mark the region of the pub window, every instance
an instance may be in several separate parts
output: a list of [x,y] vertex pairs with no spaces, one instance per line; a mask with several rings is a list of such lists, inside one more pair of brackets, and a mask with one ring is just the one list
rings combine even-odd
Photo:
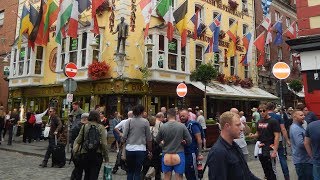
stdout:
[[280,13],[277,11],[275,11],[275,21],[279,21],[280,19]]
[[234,19],[230,18],[229,19],[229,28],[232,26],[235,21]]
[[69,62],[72,62],[76,64],[77,66],[77,58],[78,42],[78,38],[70,38],[69,49]]
[[186,71],[186,47],[182,47],[184,48],[181,48],[181,71]]
[[66,40],[68,39],[64,38],[62,39],[61,52],[61,57],[60,55],[61,59],[61,64],[60,69],[63,70],[64,68],[64,66],[66,62],[66,48],[67,42]]
[[283,47],[278,47],[278,61],[281,61],[283,59],[282,48]]
[[40,74],[38,75],[42,74],[42,70],[43,58],[43,47],[41,46],[37,46],[36,49],[35,53],[36,52],[35,66],[35,70],[34,74]]
[[243,35],[246,35],[248,32],[248,25],[244,24],[243,25]]
[[[153,48],[148,49],[149,48],[145,48],[147,49],[147,59],[148,68],[151,68],[152,66],[152,54]],[[153,40],[152,35],[150,35],[148,36],[151,41],[153,42]]]
[[168,43],[168,68],[173,70],[177,70],[177,56],[178,58],[177,51],[177,41],[176,39],[172,39],[172,41]]
[[1,10],[0,13],[0,25],[1,27],[4,23],[4,15],[5,11],[3,10]]
[[196,45],[196,50],[195,48],[196,52],[196,61],[195,63],[196,67],[195,66],[196,70],[203,62],[203,47],[199,45]]
[[236,61],[235,57],[236,56],[230,58],[230,75],[236,75],[237,74],[236,71]]
[[291,21],[289,17],[286,17],[286,27],[289,27],[291,25]]
[[[80,54],[81,58],[81,62],[80,66],[83,67],[86,65],[86,55],[87,39],[87,34],[85,31],[82,35],[81,50],[81,56]],[[93,53],[95,50],[94,48]]]
[[219,71],[220,67],[219,60],[220,62],[220,52],[221,52],[219,49],[219,53],[214,53],[214,66],[217,71]]
[[242,10],[245,12],[249,11],[248,10],[248,4],[247,0],[242,0]]
[[163,35],[159,35],[159,45],[158,43],[159,49],[159,57],[158,64],[159,68],[164,68],[164,62],[165,48],[164,50],[165,39]]
[[22,47],[20,50],[20,53],[18,65],[18,76],[22,76],[23,74],[24,66],[26,54],[26,47]]
[[16,76],[16,71],[17,73],[16,69],[17,63],[17,54],[18,50],[16,49],[15,48],[13,53],[13,57],[12,68],[13,66],[12,71],[12,76]]
[[100,58],[100,46],[101,36],[100,35],[96,35],[95,37],[94,35],[97,44],[99,45],[97,47],[96,45],[93,49],[93,59],[95,60],[99,60]]
[[26,74],[29,75],[30,71],[30,66],[31,52],[31,47],[28,47],[27,55],[26,64]]
[[204,19],[203,18],[203,7],[200,5],[195,5],[195,13],[198,12],[199,14],[200,20]]
[[268,44],[269,45],[265,45],[265,59],[266,61],[270,61],[270,45]]
[[213,12],[213,19],[214,19],[221,13],[218,12]]
[[245,66],[244,67],[244,78],[249,78],[249,65]]

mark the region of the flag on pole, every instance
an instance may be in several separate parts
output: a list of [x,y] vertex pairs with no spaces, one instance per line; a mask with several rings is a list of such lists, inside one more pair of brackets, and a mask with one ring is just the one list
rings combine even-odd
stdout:
[[58,44],[61,44],[62,37],[65,32],[65,27],[69,20],[71,15],[73,4],[73,0],[61,0],[60,3],[58,18],[56,29],[56,39],[55,39]]
[[79,12],[78,7],[79,9],[78,2],[79,1],[74,1],[72,6],[72,10],[71,15],[69,22],[67,35],[68,35],[73,38],[77,38],[78,34],[78,22]]
[[31,32],[32,25],[30,21],[30,13],[26,6],[25,4],[23,7],[21,18],[20,27],[18,42],[18,49],[22,48],[21,47],[21,43],[23,34],[25,33],[29,34],[29,30],[31,34]]
[[99,29],[97,18],[96,13],[97,9],[106,1],[104,0],[92,0],[92,12],[93,26],[94,26],[92,30],[90,31],[96,34],[100,34]]
[[43,38],[43,45],[46,45],[49,39],[49,29],[57,19],[59,11],[59,9],[57,5],[54,1],[55,0],[48,0],[46,4],[47,4],[47,9],[45,13],[44,14],[44,21]]
[[261,0],[261,4],[263,12],[263,15],[265,15],[269,14],[270,6],[272,2],[272,0]]
[[210,40],[205,52],[205,54],[208,53],[212,53],[213,51],[213,36]]
[[255,40],[253,43],[256,47],[260,54],[258,57],[257,66],[262,66],[264,64],[265,48],[265,31],[259,35]]
[[194,34],[193,38],[196,39],[197,39],[197,37],[201,36],[201,34],[205,31],[206,27],[204,23],[202,21],[200,17],[200,10],[197,10],[191,19],[192,23],[193,21],[194,27]]
[[227,57],[231,57],[235,56],[236,49],[237,33],[238,26],[238,22],[234,22],[233,24],[227,32],[228,35],[231,40],[229,44],[228,50]]
[[41,20],[38,31],[37,36],[34,43],[40,45],[44,45],[44,30],[45,14],[46,12],[48,7],[47,4],[48,3],[43,3],[43,5],[39,7],[42,8],[42,12],[43,12]]
[[77,0],[78,2],[78,9],[80,15],[83,11],[84,11],[89,8],[91,4],[90,0]]
[[141,11],[142,15],[144,18],[144,19],[146,26],[144,34],[144,38],[146,38],[148,36],[148,32],[151,18],[151,16],[153,8],[153,2],[150,0],[141,0],[139,4]]
[[170,42],[173,38],[173,33],[174,29],[173,26],[174,18],[173,13],[172,0],[161,0],[158,5],[157,8],[157,10],[160,16],[163,18],[167,25],[167,37]]
[[[33,50],[35,46],[36,37],[37,38],[39,34],[40,25],[41,26],[43,26],[43,24],[41,24],[42,19],[43,15],[43,11],[45,6],[44,0],[41,0],[40,7],[40,9],[38,13],[37,12],[37,17],[34,19],[36,19],[34,25],[32,26],[34,26],[32,31],[28,39],[29,41],[30,46],[31,46]],[[41,31],[40,33],[42,33]],[[42,29],[41,30],[42,32]]]
[[279,22],[278,20],[274,26],[275,31],[276,29],[276,36],[274,42],[275,45],[281,45],[283,41],[282,34],[283,34],[282,31],[283,33],[282,28],[282,24],[281,19]]
[[260,24],[266,29],[267,33],[266,41],[265,43],[266,45],[271,43],[272,41],[271,24],[271,16],[272,15],[269,14],[265,15],[262,23]]
[[292,23],[285,32],[284,35],[291,39],[295,39],[297,36],[296,22],[292,22]]
[[215,18],[214,18],[213,22],[209,27],[210,29],[213,33],[213,45],[212,49],[213,47],[213,52],[219,52],[219,36],[220,32],[221,18],[221,14],[220,14]]
[[173,14],[176,24],[177,29],[179,32],[181,36],[181,46],[182,48],[186,46],[187,36],[187,25],[188,21],[187,17],[188,7],[188,0],[185,0],[182,4],[182,5],[175,10]]
[[244,36],[242,40],[245,48],[246,49],[246,53],[241,62],[239,62],[244,64],[242,65],[249,65],[249,64],[251,61],[253,57],[252,58],[253,48],[253,32],[249,32],[246,36]]
[[[32,25],[32,27],[30,31],[29,30],[28,43],[28,47],[32,47],[33,50],[34,46],[34,42],[30,40],[30,39],[32,32],[34,32],[35,29],[34,28],[36,27],[38,19],[39,13],[35,7],[31,4],[30,5],[30,21]],[[37,34],[35,34],[34,37],[36,37],[35,35]]]

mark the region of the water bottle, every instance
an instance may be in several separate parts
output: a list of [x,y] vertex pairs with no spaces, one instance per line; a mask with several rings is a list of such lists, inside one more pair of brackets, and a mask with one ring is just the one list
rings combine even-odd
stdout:
[[204,178],[203,177],[203,169],[202,162],[200,161],[197,162],[198,177],[200,179]]

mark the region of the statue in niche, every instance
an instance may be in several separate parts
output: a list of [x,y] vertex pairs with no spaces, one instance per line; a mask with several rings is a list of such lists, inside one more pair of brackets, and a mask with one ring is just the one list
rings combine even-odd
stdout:
[[125,18],[123,17],[121,17],[121,22],[117,25],[117,29],[111,34],[115,34],[118,33],[118,38],[117,49],[117,53],[119,53],[120,47],[120,43],[122,43],[122,53],[125,54],[125,47],[126,41],[128,34],[128,24],[124,22]]

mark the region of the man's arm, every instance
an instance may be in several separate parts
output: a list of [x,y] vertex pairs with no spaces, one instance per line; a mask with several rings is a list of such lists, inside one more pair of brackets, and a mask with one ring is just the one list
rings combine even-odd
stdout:
[[58,125],[54,133],[56,134],[60,131],[62,127],[62,123],[60,118],[58,117],[57,116],[57,121]]
[[304,145],[307,152],[310,157],[312,158],[312,154],[311,139],[309,137],[305,137],[304,141]]
[[278,132],[274,132],[274,142],[273,146],[274,144],[273,149],[274,150],[273,153],[272,152],[271,157],[275,158],[277,155],[277,153],[279,145],[279,141],[280,133]]
[[290,147],[291,145],[290,139],[289,139],[286,128],[285,128],[284,124],[280,124],[281,132],[283,136],[286,140],[287,145]]

